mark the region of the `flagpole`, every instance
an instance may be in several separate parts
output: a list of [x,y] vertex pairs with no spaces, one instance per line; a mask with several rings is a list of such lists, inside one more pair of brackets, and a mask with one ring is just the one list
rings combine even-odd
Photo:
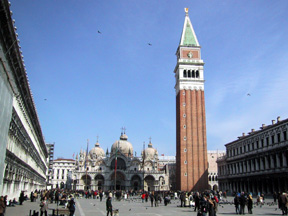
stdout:
[[145,171],[144,169],[145,161],[145,156],[146,158],[145,153],[145,140],[143,143],[143,152],[142,157],[143,157],[142,161],[143,173],[143,193],[145,189],[145,183],[144,185],[145,181],[144,179],[145,175]]
[[118,142],[118,146],[117,144],[116,150],[115,165],[115,170],[114,173],[115,171],[114,177],[115,175],[114,184],[114,191],[116,191],[116,181],[117,167],[117,156],[119,144],[119,140]]
[[89,139],[87,139],[87,146],[86,155],[85,162],[86,176],[86,188],[88,192],[88,190],[87,176],[87,163],[88,153]]

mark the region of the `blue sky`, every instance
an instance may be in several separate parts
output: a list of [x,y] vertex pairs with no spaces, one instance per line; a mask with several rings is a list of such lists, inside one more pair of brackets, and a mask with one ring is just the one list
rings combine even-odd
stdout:
[[169,1],[165,0],[115,0],[105,1],[95,0],[79,1],[73,0],[67,1],[46,0],[40,1],[24,0],[11,0],[11,8],[19,36],[29,80],[46,143],[56,143],[54,157],[72,158],[73,153],[85,149],[89,138],[89,150],[93,147],[99,135],[100,146],[106,151],[121,135],[121,127],[126,127],[126,133],[139,157],[144,140],[147,146],[150,137],[159,154],[176,155],[176,144],[175,83],[173,70],[176,64],[175,53],[179,43],[185,16],[184,8],[189,7],[189,15],[202,50],[202,58],[205,63],[204,69],[205,85],[207,133],[208,150],[225,149],[224,145],[252,129],[259,129],[262,123],[269,124],[280,115],[282,119],[287,119],[288,61],[288,1],[248,0],[223,1],[201,0],[190,1],[186,0]]

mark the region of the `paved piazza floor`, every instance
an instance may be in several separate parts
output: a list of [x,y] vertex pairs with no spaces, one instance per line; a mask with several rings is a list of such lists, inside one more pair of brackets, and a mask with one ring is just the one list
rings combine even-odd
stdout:
[[[124,201],[118,201],[112,200],[113,208],[119,209],[119,216],[160,216],[164,215],[171,216],[186,216],[197,215],[192,208],[186,208],[176,207],[180,204],[178,200],[172,200],[168,206],[164,206],[163,202],[157,207],[150,207],[150,202],[142,203],[140,199],[135,198]],[[76,209],[75,216],[102,216],[106,215],[106,210],[105,199],[101,202],[97,199],[86,199],[76,199]],[[40,202],[38,198],[37,202],[25,201],[23,205],[24,206],[8,207],[5,214],[7,216],[28,216],[30,210],[35,210],[39,211],[39,206]],[[277,205],[272,205],[272,199],[265,199],[266,204],[262,207],[256,206],[253,209],[253,215],[282,215],[282,213],[277,207]],[[233,204],[220,204],[219,209],[217,215],[235,215],[234,206]],[[55,208],[57,204],[49,204],[49,208]],[[232,201],[234,199],[232,197],[228,197],[228,201]],[[52,215],[52,211],[50,209],[47,215]],[[247,211],[247,208],[244,210]]]

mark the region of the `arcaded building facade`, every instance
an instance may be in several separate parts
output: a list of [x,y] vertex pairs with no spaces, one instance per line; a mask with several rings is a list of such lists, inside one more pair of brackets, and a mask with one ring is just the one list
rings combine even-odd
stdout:
[[28,80],[24,61],[14,20],[12,18],[12,13],[10,10],[10,3],[6,0],[0,1],[0,93],[0,183],[0,194],[4,195],[8,195],[8,199],[18,198],[22,189],[28,193],[32,190],[46,188],[46,184],[47,160],[48,154],[34,102],[31,92]]
[[267,126],[263,124],[259,131],[253,129],[247,135],[243,134],[236,140],[225,145],[226,147],[226,155],[217,160],[218,166],[218,178],[220,190],[231,192],[244,191],[251,192],[255,194],[259,192],[267,194],[271,194],[274,192],[288,191],[288,170],[287,163],[288,141],[287,137],[288,119],[282,120],[282,122],[278,116],[277,121],[272,120],[272,124]]
[[208,172],[207,151],[206,128],[205,106],[204,87],[204,63],[201,57],[201,48],[198,41],[188,14],[188,9],[184,9],[186,13],[180,43],[176,52],[177,62],[174,72],[176,81],[175,87],[176,93],[176,189],[183,191],[188,191],[192,190],[203,191],[208,188]]

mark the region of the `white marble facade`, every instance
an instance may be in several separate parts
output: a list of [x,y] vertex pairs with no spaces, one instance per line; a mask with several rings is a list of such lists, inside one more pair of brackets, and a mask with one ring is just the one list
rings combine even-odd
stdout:
[[[1,141],[0,166],[1,184],[0,182],[1,195],[8,195],[8,199],[18,198],[22,190],[27,194],[36,189],[46,189],[46,183],[47,161],[48,154],[45,143],[30,87],[23,58],[16,30],[10,9],[10,3],[6,0],[0,1],[0,22],[1,27],[0,48],[0,71],[1,77],[0,81],[6,80],[0,91],[0,104],[4,105],[4,110],[8,111],[5,116],[1,115],[2,111],[0,111],[1,121],[0,127]],[[4,89],[6,94],[2,97]],[[3,125],[2,119],[5,120]]]
[[[134,156],[132,144],[128,140],[127,135],[122,133],[119,140],[115,141],[112,146],[110,153],[107,150],[106,154],[98,142],[94,145],[96,146],[89,151],[80,151],[80,153],[76,155],[75,166],[72,172],[71,179],[72,177],[72,189],[77,190],[85,190],[89,189],[94,190],[135,190],[156,191],[166,191],[170,189],[169,178],[169,172],[168,165],[159,167],[159,162],[158,153],[150,141],[147,148],[142,153],[140,157]],[[116,156],[117,158],[116,181],[115,180],[115,174]],[[56,166],[53,166],[54,179],[57,171],[55,170]],[[57,180],[53,179],[53,187],[56,187],[55,181]],[[59,170],[60,174],[64,171]],[[60,187],[59,180],[58,182],[58,187]]]

